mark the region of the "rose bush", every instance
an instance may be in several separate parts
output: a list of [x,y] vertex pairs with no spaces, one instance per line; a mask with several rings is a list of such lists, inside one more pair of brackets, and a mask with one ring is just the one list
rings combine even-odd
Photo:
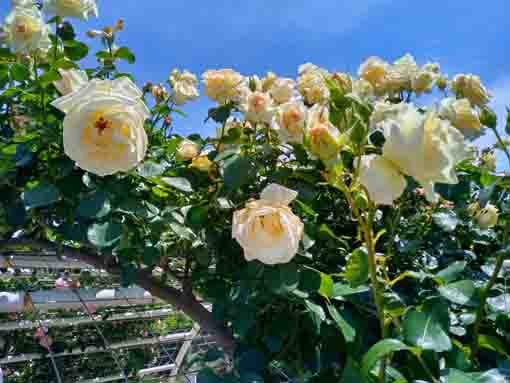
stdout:
[[[211,69],[202,74],[203,92],[214,103],[206,117],[218,123],[217,136],[204,138],[196,133],[184,138],[174,131],[173,116],[200,95],[197,75],[172,69],[166,85],[149,83],[139,88],[129,74],[118,70],[120,59],[132,64],[136,59],[127,46],[119,46],[123,22],[87,34],[102,41],[104,49],[96,53],[98,65],[80,72],[78,62],[88,54],[88,45],[77,40],[71,24],[64,17],[85,18],[96,13],[95,1],[47,1],[42,9],[57,15],[47,25],[37,5],[18,1],[5,22],[5,47],[0,50],[0,229],[3,247],[55,248],[65,255],[84,259],[121,276],[125,284],[136,283],[178,307],[214,335],[223,353],[204,356],[212,360],[222,355],[231,362],[227,371],[201,370],[199,381],[281,381],[282,372],[299,382],[501,382],[508,376],[510,331],[507,279],[510,232],[508,208],[510,179],[506,173],[496,173],[494,151],[502,151],[510,161],[507,141],[489,104],[490,94],[476,75],[458,74],[449,82],[437,63],[418,64],[409,53],[391,64],[374,56],[361,65],[356,78],[348,73],[333,73],[309,63],[299,67],[296,79],[281,78],[272,72],[262,77],[246,76],[231,69]],[[493,131],[498,143],[481,153],[470,139]],[[200,305],[198,297],[212,303],[212,313]],[[504,132],[510,134],[510,118]],[[158,266],[163,273],[151,273]]]

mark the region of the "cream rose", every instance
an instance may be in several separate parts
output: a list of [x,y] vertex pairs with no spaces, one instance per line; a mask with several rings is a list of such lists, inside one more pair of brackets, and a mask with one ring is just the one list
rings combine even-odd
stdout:
[[394,62],[387,70],[386,77],[386,83],[388,90],[396,91],[403,90],[412,90],[412,83],[418,73],[418,67],[412,55],[407,54],[402,57]]
[[342,138],[340,133],[336,127],[329,121],[329,112],[328,108],[320,105],[316,105],[308,111],[306,134],[308,139],[308,143],[311,153],[315,155],[324,161],[327,161],[336,159],[340,151],[342,145],[341,140]]
[[460,74],[455,76],[453,80],[450,83],[450,87],[453,92],[459,97],[465,97],[474,105],[481,107],[485,106],[489,102],[491,98],[490,94],[487,90],[482,84],[479,77],[474,75],[468,74]]
[[308,63],[300,66],[299,71],[300,75],[297,82],[299,92],[303,97],[306,103],[311,105],[314,104],[326,102],[329,98],[330,94],[324,78],[329,76],[328,72],[312,64]]
[[205,94],[212,100],[223,103],[237,99],[239,97],[240,89],[243,84],[244,80],[243,76],[237,72],[231,69],[223,69],[219,70],[210,70],[205,72],[202,76],[205,87]]
[[250,261],[256,259],[263,263],[270,265],[288,263],[297,253],[304,231],[304,226],[300,218],[293,214],[288,205],[296,198],[298,193],[277,184],[269,184],[262,192],[259,200],[247,202],[245,208],[234,213],[232,227],[232,235],[243,249],[246,260]]
[[307,110],[303,103],[298,101],[283,104],[279,107],[276,118],[274,122],[274,128],[278,133],[281,141],[285,143],[303,143],[303,140],[306,128],[306,120]]
[[361,64],[358,70],[358,76],[371,84],[375,88],[383,86],[385,82],[385,78],[387,70],[389,65],[383,60],[378,57],[372,57],[368,58],[365,62]]
[[499,210],[493,205],[489,203],[486,206],[478,211],[475,216],[477,223],[482,229],[488,229],[495,226],[498,222]]
[[467,136],[472,136],[478,134],[481,128],[481,123],[478,114],[472,107],[468,99],[463,99],[447,98],[442,100],[439,111],[440,116],[449,120],[455,127],[459,129]]
[[239,106],[239,109],[244,113],[246,120],[250,121],[255,123],[260,122],[270,123],[274,114],[275,109],[271,98],[269,94],[258,91],[252,92],[248,90],[243,97]]
[[52,82],[59,92],[64,96],[71,93],[75,92],[88,83],[88,77],[85,71],[78,70],[74,69],[66,70],[62,69],[58,69],[61,76],[61,80],[56,81]]
[[176,155],[177,153],[177,158],[181,160],[190,160],[198,156],[199,152],[199,148],[197,144],[195,142],[185,139],[178,144]]
[[206,172],[210,170],[213,165],[213,162],[209,160],[207,153],[196,157],[192,159],[192,164],[191,162],[190,167],[194,168],[200,171]]
[[176,105],[182,105],[191,100],[197,99],[199,97],[199,93],[197,88],[198,84],[198,81],[195,75],[186,70],[182,72],[177,71],[179,70],[174,69],[171,74],[169,78],[169,82],[174,92],[172,96],[174,101]]
[[458,182],[454,167],[467,156],[463,135],[447,121],[440,119],[435,111],[431,111],[424,116],[412,105],[406,104],[398,115],[384,120],[381,124],[386,139],[383,149],[383,157],[390,161],[403,173],[413,177],[423,186],[427,198],[431,201],[436,201],[437,197],[433,190],[435,182],[454,184]]
[[149,117],[150,113],[145,105],[141,100],[142,93],[130,79],[123,77],[112,81],[108,80],[93,80],[77,91],[55,100],[52,105],[66,114],[64,119],[63,140],[65,153],[82,169],[103,176],[129,170],[138,165],[143,159],[147,149],[148,141],[144,126],[145,119]]
[[286,78],[278,78],[273,81],[271,88],[270,86],[269,92],[273,99],[277,104],[282,104],[290,101],[294,97],[295,93],[295,84],[294,80]]
[[17,53],[28,54],[36,50],[47,51],[51,44],[49,36],[51,30],[48,24],[44,22],[41,12],[34,6],[23,6],[19,5],[14,7],[7,16],[2,27],[5,34],[5,40]]
[[43,9],[46,13],[63,17],[73,17],[82,19],[87,20],[91,16],[98,17],[98,11],[96,3],[96,0],[44,0]]
[[405,189],[407,182],[396,166],[382,156],[373,154],[362,156],[360,160],[360,183],[365,186],[372,201],[378,204],[391,205],[395,199],[401,196]]

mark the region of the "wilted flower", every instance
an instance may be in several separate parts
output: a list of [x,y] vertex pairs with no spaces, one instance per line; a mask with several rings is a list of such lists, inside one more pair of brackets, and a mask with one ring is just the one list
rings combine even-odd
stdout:
[[181,160],[190,160],[196,157],[199,153],[199,148],[198,146],[195,142],[185,139],[179,143],[176,153],[177,154],[177,158]]
[[123,30],[125,25],[125,21],[122,19],[118,19],[114,27],[114,31],[118,32]]
[[431,201],[437,201],[437,196],[434,192],[434,184],[437,182],[449,184],[454,184],[458,182],[455,172],[455,165],[466,157],[466,153],[463,135],[447,121],[440,119],[435,111],[431,111],[424,116],[412,105],[406,104],[398,115],[387,119],[380,123],[386,139],[383,149],[383,157],[390,161],[403,173],[413,177],[423,186],[427,198]]
[[406,90],[412,90],[412,83],[418,73],[418,67],[412,55],[407,54],[402,57],[394,62],[387,70],[386,76],[387,84],[388,89],[393,91]]
[[49,37],[50,31],[49,25],[44,22],[41,12],[34,6],[28,7],[16,6],[6,17],[3,27],[3,31],[5,34],[5,40],[17,53],[28,54],[37,50],[45,51],[49,49],[51,42]]
[[388,68],[388,63],[378,57],[373,56],[368,58],[365,62],[361,64],[358,70],[358,76],[372,85],[373,88],[379,88],[384,86],[386,73]]
[[147,149],[148,141],[144,126],[145,119],[149,117],[150,113],[145,105],[141,100],[142,93],[127,76],[113,80],[92,80],[77,91],[55,100],[52,105],[66,114],[64,119],[63,140],[65,153],[82,169],[103,176],[122,171],[127,171],[136,166],[143,160]]
[[164,85],[162,84],[156,84],[158,85],[153,85],[151,89],[151,93],[154,98],[158,104],[159,103],[162,102],[168,99],[168,92]]
[[96,0],[44,0],[43,9],[46,13],[63,17],[73,17],[82,19],[87,20],[89,16],[98,16],[98,11],[96,3]]
[[199,97],[199,93],[197,88],[198,84],[198,81],[195,75],[190,72],[186,70],[181,72],[174,68],[169,78],[169,82],[172,87],[174,92],[172,96],[174,101],[176,105],[181,105],[191,100],[197,99]]
[[401,196],[405,189],[407,182],[396,166],[390,161],[379,155],[368,155],[362,156],[360,160],[360,183],[365,186],[371,199],[378,204],[391,205],[395,199]]
[[239,96],[240,88],[243,83],[243,78],[241,74],[231,69],[223,69],[219,70],[207,70],[202,76],[205,87],[205,94],[212,100],[222,103],[234,100]]
[[295,84],[294,80],[286,78],[276,78],[272,83],[271,87],[269,88],[269,92],[273,99],[276,103],[281,104],[285,103],[291,100],[295,93]]
[[91,38],[102,37],[106,36],[105,35],[105,33],[103,31],[99,30],[90,30],[86,32],[86,35]]
[[449,120],[454,126],[462,131],[465,135],[470,136],[478,134],[481,127],[481,123],[477,112],[473,109],[469,100],[465,98],[461,99],[447,98],[442,100],[439,112],[440,116]]
[[478,211],[475,216],[478,226],[483,229],[488,229],[498,224],[499,210],[493,205],[489,203],[486,206]]
[[490,100],[491,96],[485,87],[481,83],[479,76],[477,76],[470,74],[460,74],[455,76],[453,80],[450,83],[450,87],[453,92],[459,97],[465,97],[474,105],[481,107],[485,106]]
[[53,82],[54,85],[60,93],[64,96],[71,93],[75,92],[88,83],[88,77],[85,71],[78,70],[74,69],[66,70],[59,68],[58,70],[62,78],[61,79]]
[[208,156],[209,155],[205,154],[204,155],[200,155],[192,159],[192,163],[191,161],[190,167],[194,168],[200,171],[207,172],[210,170],[213,165],[213,162],[209,160]]
[[329,121],[329,110],[325,107],[320,105],[316,105],[308,111],[306,132],[311,153],[315,155],[324,161],[335,159],[340,151],[342,144],[341,139],[341,135],[337,128]]
[[303,236],[304,226],[300,218],[293,214],[288,205],[296,198],[298,193],[277,184],[269,184],[262,192],[259,200],[247,202],[245,208],[234,213],[232,227],[232,236],[236,239],[243,249],[246,260],[250,261],[256,259],[263,263],[270,265],[287,263],[297,254],[299,243]]
[[281,141],[285,143],[303,143],[306,126],[306,108],[303,103],[298,101],[283,104],[279,107],[275,121],[275,130],[277,130]]
[[271,98],[269,94],[258,91],[252,92],[248,91],[241,101],[239,108],[244,113],[247,120],[255,123],[260,122],[270,123],[274,113],[274,106]]

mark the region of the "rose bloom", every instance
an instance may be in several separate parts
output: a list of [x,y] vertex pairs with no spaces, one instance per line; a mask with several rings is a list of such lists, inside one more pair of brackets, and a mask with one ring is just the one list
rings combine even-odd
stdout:
[[51,44],[49,36],[51,31],[49,25],[44,22],[41,12],[34,6],[16,6],[7,16],[2,27],[5,34],[5,40],[17,53],[28,54],[36,50],[47,51]]
[[274,129],[278,131],[280,139],[283,143],[295,143],[302,144],[306,127],[306,118],[307,110],[303,103],[298,101],[283,104],[279,107],[274,124]]
[[490,94],[487,90],[482,84],[479,77],[471,74],[460,74],[455,76],[453,80],[450,83],[450,87],[452,91],[458,96],[465,97],[474,105],[481,107],[485,106],[489,102],[491,98]]
[[96,3],[96,0],[44,0],[43,9],[46,13],[63,17],[70,17],[79,18],[83,20],[87,20],[89,16],[98,16],[98,11]]
[[250,121],[255,123],[260,122],[270,123],[272,118],[274,114],[274,108],[272,100],[269,94],[258,91],[253,92],[247,91],[240,104],[239,108],[245,115],[246,120]]
[[257,90],[261,90],[265,92],[269,91],[270,89],[278,78],[276,74],[272,72],[267,72],[266,76],[257,82],[259,82],[259,87],[258,85]]
[[336,158],[341,148],[341,135],[337,128],[333,125],[331,123],[329,119],[329,110],[325,107],[320,105],[316,105],[308,111],[306,132],[311,153],[315,155],[324,161],[332,160]]
[[63,140],[65,153],[81,168],[92,173],[102,176],[113,174],[122,171],[127,171],[138,165],[143,159],[147,150],[148,141],[144,126],[145,119],[151,115],[141,99],[142,93],[132,81],[127,76],[113,80],[92,80],[77,91],[55,100],[52,105],[66,114],[64,119]]
[[171,74],[169,80],[174,92],[173,96],[173,100],[176,105],[182,105],[187,102],[199,98],[199,93],[197,88],[198,84],[198,81],[195,75],[186,70],[181,73],[178,70],[174,69]]
[[481,123],[478,114],[472,107],[468,99],[464,98],[464,99],[447,98],[442,100],[439,112],[440,116],[449,120],[455,127],[459,129],[467,136],[477,135],[481,128]]
[[380,123],[386,139],[383,149],[383,157],[391,162],[403,173],[411,176],[423,186],[428,201],[437,202],[437,196],[434,192],[434,183],[454,184],[458,182],[455,170],[457,163],[467,157],[463,135],[447,121],[440,119],[434,110],[423,116],[413,105],[405,104],[399,114],[393,118],[389,118]]
[[380,87],[384,85],[386,72],[388,67],[388,63],[378,57],[369,57],[365,62],[361,64],[358,70],[358,76],[362,79],[367,81],[375,88]]
[[329,90],[325,84],[322,72],[318,71],[307,71],[301,75],[298,79],[298,91],[303,97],[306,103],[310,105],[326,102],[329,98],[330,95]]
[[71,93],[75,92],[88,83],[88,77],[85,71],[78,70],[74,69],[66,70],[59,68],[58,70],[62,78],[61,79],[53,82],[54,85],[60,93],[64,96]]
[[222,69],[220,70],[207,70],[202,76],[205,87],[205,93],[210,99],[218,102],[219,103],[225,103],[236,99],[239,95],[240,88],[244,80],[241,74],[231,69]]
[[396,166],[390,161],[379,155],[373,154],[362,156],[360,160],[360,183],[367,188],[370,197],[376,204],[391,205],[395,199],[401,196],[405,189],[407,182]]
[[357,97],[361,99],[367,99],[372,98],[375,94],[375,90],[373,86],[367,81],[363,79],[359,79],[354,81],[352,87],[352,94]]
[[304,223],[292,211],[288,205],[297,197],[297,192],[276,184],[269,184],[262,192],[259,200],[247,202],[245,208],[234,212],[232,227],[232,235],[244,250],[244,255],[247,261],[256,259],[263,263],[270,265],[288,263],[297,253],[304,231]]
[[420,70],[412,80],[412,89],[418,96],[424,93],[431,93],[434,83],[435,79],[438,78],[436,74],[430,71],[426,70]]
[[199,148],[197,144],[195,142],[185,139],[184,139],[178,145],[176,154],[178,159],[183,160],[190,160],[198,156],[199,152]]
[[294,80],[286,78],[278,78],[273,81],[272,85],[269,90],[269,92],[273,99],[277,104],[282,104],[290,101],[294,97],[295,93],[295,84]]
[[495,226],[498,222],[499,210],[493,205],[489,203],[486,206],[478,211],[475,216],[478,226],[483,229],[488,229]]
[[403,90],[412,90],[412,82],[418,73],[418,68],[413,56],[409,54],[407,54],[402,57],[394,62],[388,69],[386,74],[387,86],[388,90],[396,91]]
[[192,159],[192,163],[191,161],[190,167],[194,168],[200,171],[207,172],[210,170],[213,165],[213,162],[209,160],[207,154],[205,154],[196,157]]

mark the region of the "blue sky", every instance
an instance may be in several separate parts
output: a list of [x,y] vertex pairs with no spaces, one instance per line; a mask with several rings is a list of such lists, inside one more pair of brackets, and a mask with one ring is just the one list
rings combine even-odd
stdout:
[[[120,37],[120,44],[129,46],[137,56],[137,63],[123,69],[133,71],[139,84],[149,80],[156,82],[165,81],[172,68],[187,69],[199,75],[206,69],[231,67],[245,74],[263,74],[269,70],[285,76],[295,76],[299,64],[310,61],[331,70],[354,72],[367,56],[376,55],[391,61],[408,52],[414,55],[419,63],[439,60],[443,71],[451,76],[459,72],[470,72],[478,74],[495,95],[495,108],[501,112],[506,104],[510,104],[510,38],[508,16],[510,12],[510,0],[492,0],[484,2],[472,0],[352,0],[348,1],[330,0],[255,0],[247,1],[219,0],[98,0],[100,18],[84,22],[75,19],[73,23],[82,33],[81,39],[87,39],[83,34],[85,30],[112,24],[119,18],[125,19],[126,28]],[[203,98],[183,107],[189,117],[175,119],[179,133],[200,132],[206,134],[213,133],[214,126],[202,123],[211,104]],[[9,0],[0,0],[0,16],[4,16],[9,8]]]

